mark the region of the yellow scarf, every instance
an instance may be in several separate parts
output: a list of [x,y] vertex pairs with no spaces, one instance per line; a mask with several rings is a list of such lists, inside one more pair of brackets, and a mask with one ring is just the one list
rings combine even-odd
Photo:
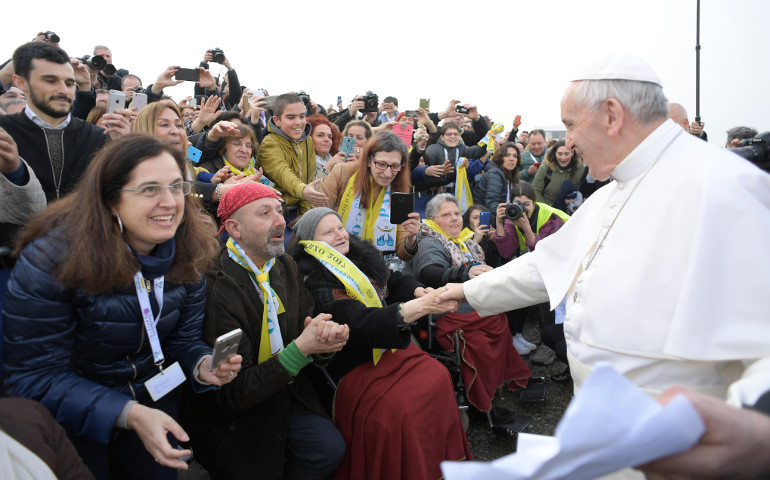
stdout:
[[[342,198],[340,202],[339,211],[343,224],[349,232],[357,235],[362,239],[375,245],[375,225],[381,210],[387,188],[381,188],[380,192],[377,199],[368,209],[364,210],[365,214],[365,218],[363,224],[363,232],[358,232],[352,231],[348,228],[348,218],[352,211],[356,210],[360,211],[360,196],[355,194],[354,187],[358,172],[355,172],[349,180]],[[359,201],[356,201],[357,197]]]
[[285,311],[281,301],[269,284],[269,271],[275,263],[275,257],[269,261],[260,270],[233,239],[229,238],[226,244],[230,258],[246,270],[254,285],[262,294],[264,300],[260,344],[258,355],[258,364],[262,363],[283,349],[283,341],[277,316]]
[[469,228],[464,228],[460,233],[457,238],[453,238],[442,230],[436,223],[431,220],[426,219],[422,221],[426,225],[452,242],[458,245],[463,253],[470,253],[465,243],[465,242],[473,237],[474,233]]
[[224,155],[222,157],[225,165],[230,167],[230,172],[231,172],[237,175],[244,174],[245,176],[249,176],[257,173],[257,169],[255,167],[255,161],[254,157],[251,157],[247,166],[247,167],[242,170],[239,169],[229,162]]
[[[343,285],[349,296],[370,308],[379,308],[383,306],[375,289],[365,274],[359,270],[355,264],[324,241],[299,241],[308,254],[314,257],[336,277]],[[376,366],[385,350],[374,348],[373,353],[373,361]]]

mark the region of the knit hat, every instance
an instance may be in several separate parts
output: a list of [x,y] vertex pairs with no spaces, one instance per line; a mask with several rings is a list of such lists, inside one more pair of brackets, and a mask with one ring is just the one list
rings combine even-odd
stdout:
[[640,57],[635,55],[627,54],[614,53],[602,57],[596,61],[588,63],[577,72],[570,81],[593,80],[625,80],[645,82],[656,84],[662,87],[662,82],[651,66]]
[[246,182],[248,183],[238,184],[227,191],[220,200],[217,211],[217,215],[222,223],[218,234],[220,234],[225,230],[224,223],[234,213],[242,207],[250,203],[263,198],[274,198],[282,202],[280,195],[273,189],[260,183],[254,182]]
[[312,240],[314,236],[316,228],[322,219],[329,214],[333,214],[342,220],[341,216],[336,211],[326,207],[317,207],[309,210],[297,221],[293,228],[295,236],[296,236],[298,241],[307,240]]

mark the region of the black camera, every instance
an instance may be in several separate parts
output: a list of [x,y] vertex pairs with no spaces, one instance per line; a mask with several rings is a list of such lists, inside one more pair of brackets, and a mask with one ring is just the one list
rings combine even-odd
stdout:
[[759,134],[755,138],[741,140],[738,147],[727,149],[732,152],[750,161],[766,172],[770,172],[770,131]]
[[142,93],[144,92],[144,88],[140,85],[139,85],[130,90],[136,93]]
[[42,33],[50,43],[57,44],[60,42],[60,38],[55,32],[49,31],[47,31]]
[[470,110],[462,105],[461,104],[457,104],[455,108],[455,112],[463,114],[468,114]]
[[212,53],[213,59],[214,61],[219,64],[223,64],[226,58],[224,53],[222,49],[215,47],[210,50],[211,55]]
[[108,75],[113,75],[116,73],[116,69],[113,65],[108,63],[104,57],[100,55],[95,55],[92,57],[88,55],[79,58],[80,62],[81,61],[92,70],[102,71]]
[[308,111],[310,111],[311,108],[310,99],[309,95],[303,90],[302,90],[297,93],[297,95],[302,101]]
[[521,216],[526,214],[526,209],[525,205],[518,201],[514,200],[514,201],[505,206],[505,214],[508,219],[512,221],[517,221]]
[[379,112],[379,101],[378,96],[370,91],[367,91],[365,97],[364,95],[362,99],[364,103],[364,107],[363,112],[367,113],[372,112]]

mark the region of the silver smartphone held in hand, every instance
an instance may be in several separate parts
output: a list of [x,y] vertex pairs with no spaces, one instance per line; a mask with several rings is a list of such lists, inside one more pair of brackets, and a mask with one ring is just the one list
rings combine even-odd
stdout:
[[108,113],[114,113],[118,110],[125,108],[126,100],[126,95],[124,92],[117,90],[110,90],[108,100]]
[[217,338],[213,348],[210,370],[213,371],[221,362],[226,360],[231,354],[237,354],[239,344],[243,331],[239,328]]

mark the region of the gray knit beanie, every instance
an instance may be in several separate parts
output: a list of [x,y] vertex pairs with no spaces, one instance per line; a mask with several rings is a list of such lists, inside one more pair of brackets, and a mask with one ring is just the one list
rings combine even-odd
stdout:
[[298,241],[307,240],[312,240],[316,229],[321,220],[326,216],[330,214],[333,214],[342,220],[340,215],[336,211],[326,207],[317,207],[309,210],[296,222],[293,229]]

